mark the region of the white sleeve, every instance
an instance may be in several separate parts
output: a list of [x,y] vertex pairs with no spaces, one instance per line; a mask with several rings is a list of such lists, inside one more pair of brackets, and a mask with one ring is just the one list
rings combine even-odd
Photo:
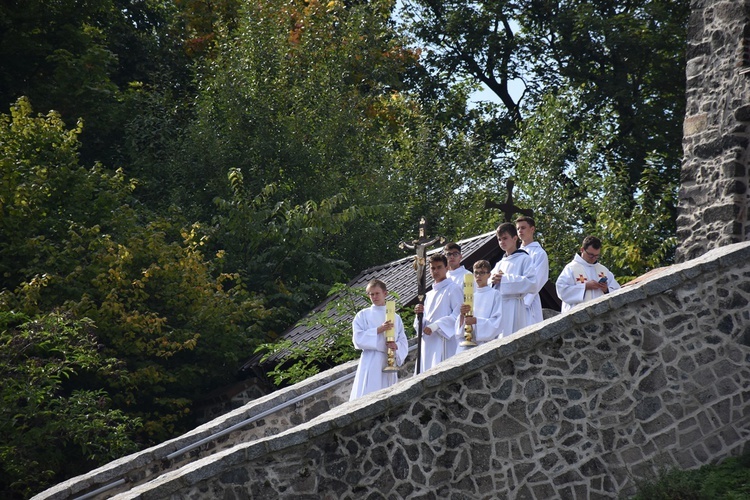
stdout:
[[377,334],[377,326],[374,327],[370,326],[369,317],[365,311],[358,312],[353,321],[353,343],[355,348],[361,350],[375,350],[383,352],[387,350],[385,343],[385,334]]

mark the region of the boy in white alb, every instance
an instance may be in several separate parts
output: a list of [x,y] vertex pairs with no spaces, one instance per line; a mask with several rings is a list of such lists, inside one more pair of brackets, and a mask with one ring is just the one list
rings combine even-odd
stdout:
[[447,278],[456,283],[459,287],[463,288],[464,282],[464,276],[472,273],[461,264],[462,257],[460,245],[454,242],[451,242],[446,244],[443,250],[443,254],[446,256],[448,269],[446,274]]
[[536,286],[534,265],[528,254],[524,251],[519,249],[520,243],[515,226],[510,223],[503,223],[496,230],[499,246],[504,252],[502,259],[496,264],[492,271],[491,280],[495,289],[499,290],[503,299],[501,329],[501,335],[505,337],[510,335],[530,324],[527,315],[523,298],[526,294],[534,292]]
[[[393,349],[396,366],[402,366],[408,352],[408,343],[401,318],[397,313],[393,322],[386,320],[386,298],[388,293],[385,283],[374,278],[367,284],[366,291],[373,305],[357,313],[352,323],[354,348],[363,350],[354,380],[350,401],[369,393],[391,386],[397,382],[397,372],[382,372],[388,361],[388,349]],[[395,342],[386,342],[386,331],[393,327],[395,331]]]
[[523,216],[516,219],[516,227],[518,235],[522,243],[520,249],[526,251],[531,258],[535,269],[535,291],[524,296],[524,303],[527,309],[527,316],[530,325],[543,321],[543,317],[541,301],[539,293],[549,279],[549,263],[547,254],[538,242],[534,241],[535,227],[535,223],[533,217]]
[[[502,298],[499,292],[488,284],[491,266],[487,260],[479,260],[473,265],[475,284],[473,303],[473,311],[468,304],[461,305],[460,315],[456,323],[456,336],[459,344],[456,352],[461,352],[471,347],[460,345],[465,339],[465,326],[471,325],[473,341],[480,345],[495,339],[499,337],[502,312]],[[467,316],[470,311],[472,316]]]
[[[433,281],[432,289],[426,294],[424,304],[416,304],[415,313],[424,313],[422,343],[420,347],[420,371],[427,370],[455,354],[457,345],[455,334],[455,322],[463,302],[463,289],[446,277],[447,269],[447,260],[445,256],[440,254],[432,254],[429,259],[430,271]],[[413,324],[416,331],[418,327],[418,319],[416,317]]]
[[593,299],[620,288],[612,273],[604,266],[598,262],[601,252],[601,241],[596,236],[588,236],[583,240],[579,255],[575,255],[573,261],[566,265],[556,282],[556,290],[559,297],[562,301],[561,312],[566,312],[576,305]]

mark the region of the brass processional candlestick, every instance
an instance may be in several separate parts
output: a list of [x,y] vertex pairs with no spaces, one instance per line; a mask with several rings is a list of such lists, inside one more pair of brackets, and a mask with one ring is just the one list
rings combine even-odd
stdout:
[[[386,342],[395,342],[395,301],[389,300],[386,303],[386,321],[390,321],[393,326],[385,332]],[[394,372],[398,371],[395,361],[395,351],[389,347],[387,350],[387,365],[383,368],[383,372]]]
[[[463,289],[464,299],[463,303],[470,306],[470,311],[465,316],[465,318],[472,317],[474,297],[474,279],[473,274],[464,274],[464,284]],[[464,328],[464,336],[465,340],[460,343],[460,346],[465,347],[473,347],[477,345],[473,338],[473,327],[467,323]]]

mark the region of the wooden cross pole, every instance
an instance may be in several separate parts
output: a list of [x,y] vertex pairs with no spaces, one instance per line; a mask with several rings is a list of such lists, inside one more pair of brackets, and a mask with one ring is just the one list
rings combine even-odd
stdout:
[[512,192],[514,185],[514,180],[508,179],[506,184],[507,190],[507,196],[504,203],[496,203],[490,200],[486,200],[484,208],[487,209],[495,208],[499,209],[504,213],[504,222],[513,222],[513,216],[517,213],[519,213],[526,216],[533,217],[533,210],[529,209],[525,209],[514,205]]
[[[410,243],[400,242],[398,247],[416,250],[415,257],[414,266],[417,276],[417,296],[419,304],[424,304],[424,300],[426,292],[426,277],[425,273],[426,265],[426,256],[427,248],[437,243],[441,244],[445,241],[443,237],[436,237],[429,240],[426,235],[426,218],[422,216],[419,223],[419,237]],[[418,336],[416,362],[416,374],[421,373],[421,343],[423,331],[423,313],[417,313],[418,324],[417,335]]]

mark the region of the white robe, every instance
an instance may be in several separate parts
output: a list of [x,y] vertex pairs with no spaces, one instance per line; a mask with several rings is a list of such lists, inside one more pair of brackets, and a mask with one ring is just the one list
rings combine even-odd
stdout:
[[519,250],[509,256],[505,255],[493,268],[492,273],[502,270],[504,274],[500,282],[493,287],[501,293],[503,301],[501,327],[501,336],[506,337],[530,324],[526,312],[526,307],[523,301],[525,295],[534,291],[536,286],[534,265],[532,260],[526,252]]
[[447,278],[452,281],[463,289],[464,283],[464,276],[467,274],[472,274],[472,272],[468,270],[462,265],[455,270],[448,270],[446,274]]
[[[463,303],[463,289],[447,278],[439,283],[434,283],[432,290],[426,293],[424,305],[423,327],[429,327],[433,331],[429,336],[423,333],[422,338],[420,357],[421,373],[435,366],[439,363],[455,354],[457,345],[455,334],[455,322],[460,313],[460,307]],[[415,331],[418,331],[418,320],[415,316],[414,325]]]
[[[377,334],[377,328],[385,322],[386,314],[386,306],[372,306],[357,313],[352,323],[354,347],[362,352],[354,380],[350,401],[369,393],[391,386],[397,382],[397,372],[383,372],[383,368],[387,366],[386,332]],[[395,364],[400,367],[406,358],[408,351],[408,343],[401,317],[397,313],[394,320],[395,341],[398,347],[394,354]]]
[[527,252],[531,258],[535,269],[535,292],[524,295],[524,303],[527,309],[527,315],[530,325],[538,323],[543,321],[542,307],[539,293],[549,279],[549,262],[547,254],[538,242],[533,241],[527,246],[522,244],[521,249]]
[[607,284],[610,291],[619,289],[620,287],[613,275],[606,267],[599,263],[593,264],[588,263],[577,253],[573,260],[562,271],[556,282],[556,290],[559,297],[562,301],[561,312],[565,312],[577,305],[601,296],[605,293],[600,290],[586,290],[585,285],[586,281],[591,280],[599,281],[600,278],[606,276],[608,279]]
[[[477,319],[477,323],[472,326],[473,330],[472,334],[473,338],[477,345],[484,344],[499,337],[502,314],[502,297],[499,292],[490,286],[475,289],[472,315]],[[456,321],[456,334],[458,345],[457,352],[471,349],[471,347],[459,345],[465,340],[464,324],[459,316]]]

